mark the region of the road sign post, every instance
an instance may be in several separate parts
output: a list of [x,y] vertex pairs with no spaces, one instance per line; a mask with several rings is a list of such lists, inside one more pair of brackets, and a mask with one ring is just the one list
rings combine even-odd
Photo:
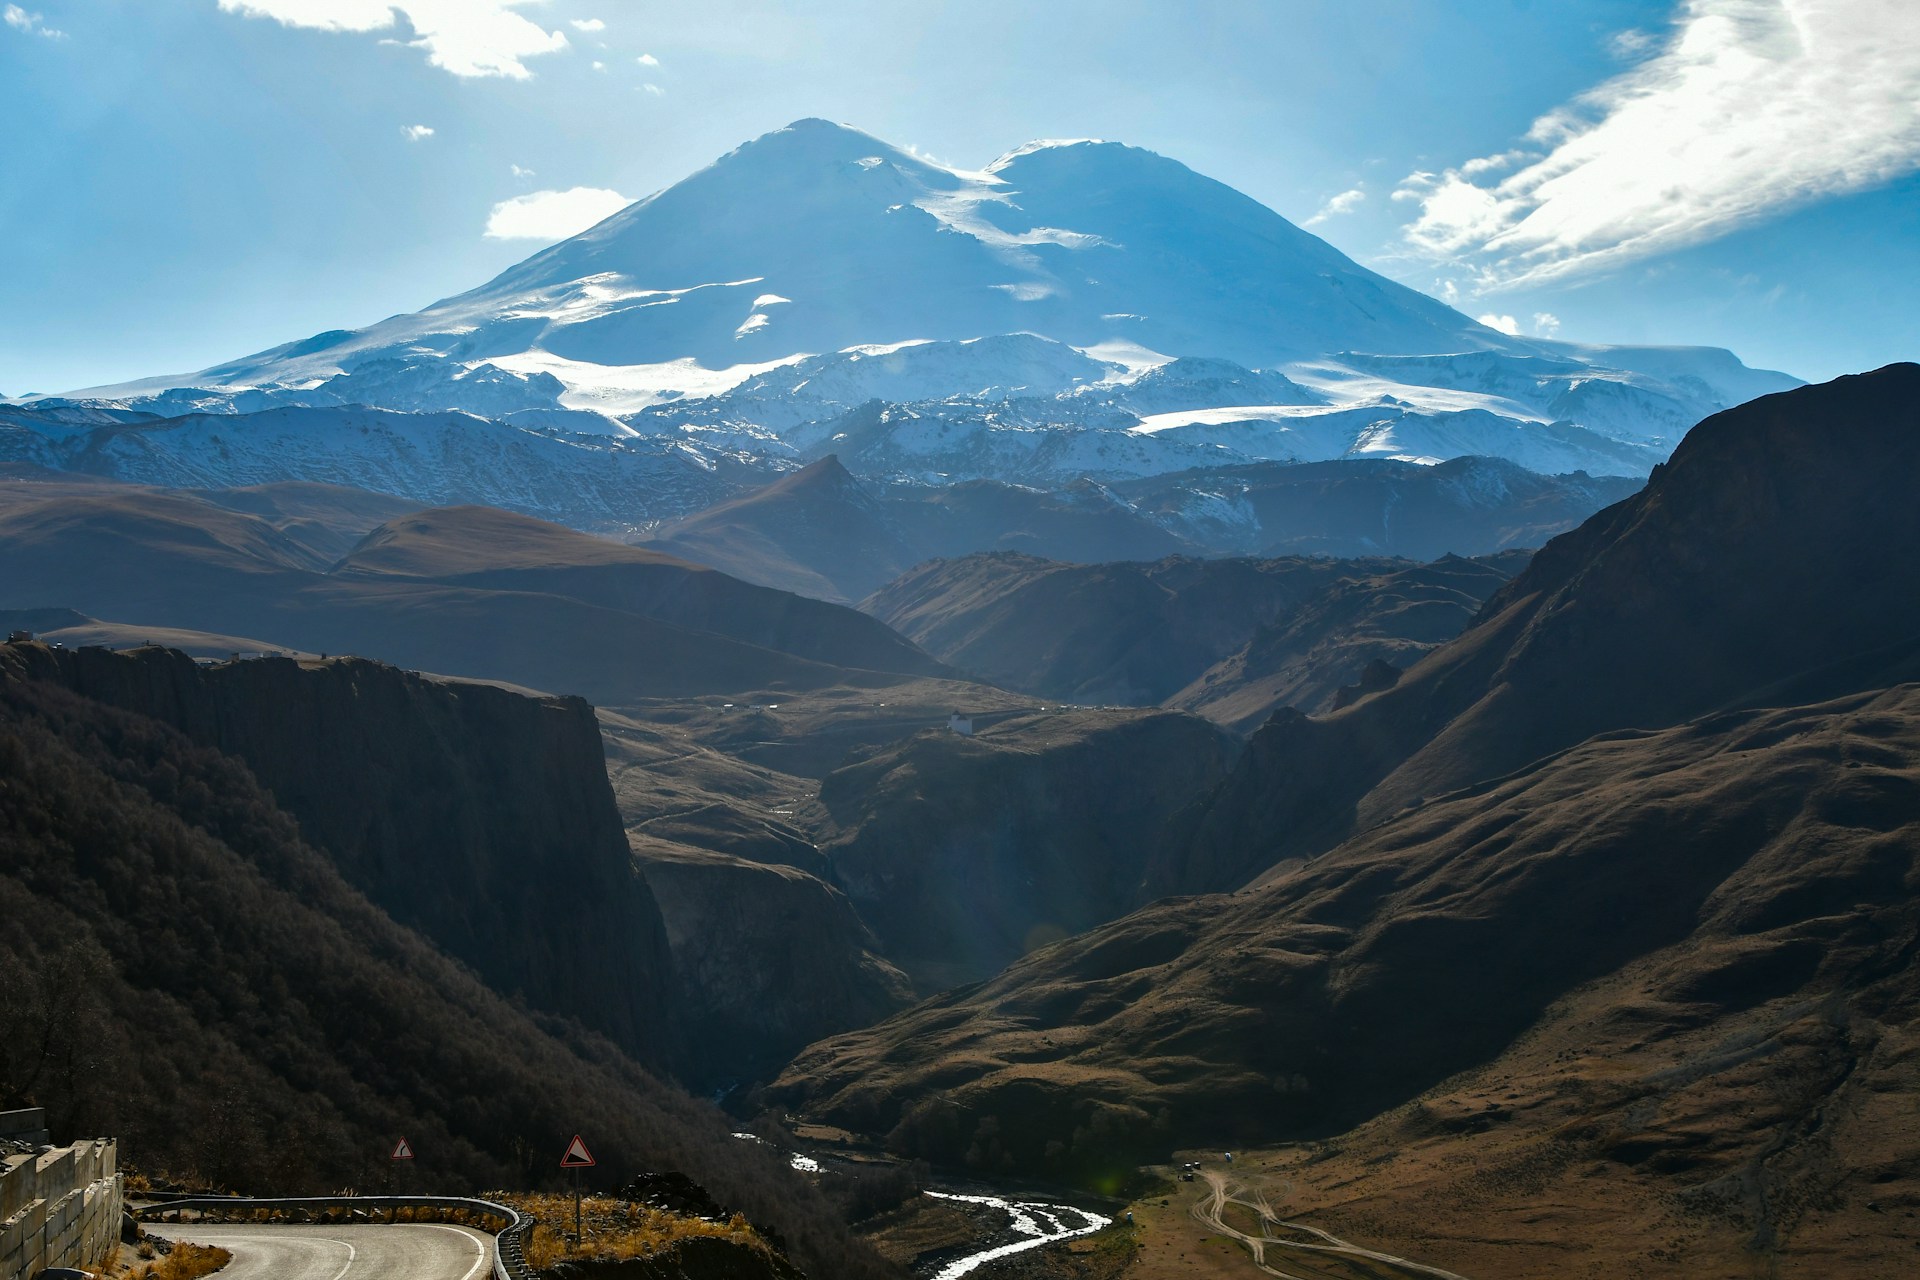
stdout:
[[406,1137],[401,1136],[390,1155],[390,1172],[388,1183],[390,1190],[396,1189],[395,1185],[402,1162],[411,1162],[416,1158]]
[[566,1148],[561,1161],[561,1167],[572,1170],[576,1203],[575,1224],[575,1242],[577,1247],[583,1243],[580,1182],[579,1169],[597,1164],[580,1136],[576,1133]]

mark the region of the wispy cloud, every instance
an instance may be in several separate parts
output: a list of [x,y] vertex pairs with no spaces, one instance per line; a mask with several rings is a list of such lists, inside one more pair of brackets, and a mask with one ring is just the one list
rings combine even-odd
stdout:
[[403,42],[426,52],[430,63],[460,77],[500,77],[525,80],[532,75],[522,59],[568,48],[566,36],[558,30],[549,32],[513,9],[531,0],[218,0],[223,11],[273,19],[285,25],[329,31],[365,33],[395,28],[398,16],[411,30],[412,38]]
[[609,189],[576,187],[566,190],[543,190],[509,199],[493,206],[485,230],[486,237],[496,239],[525,239],[556,241],[578,234],[631,204],[628,197]]
[[530,178],[535,176],[535,171],[529,168],[525,168],[516,164],[510,164],[510,170],[513,176],[517,178]]
[[432,127],[420,124],[402,126],[401,133],[410,141],[417,143],[433,136],[436,130]]
[[64,31],[47,26],[41,13],[28,11],[16,4],[7,4],[0,11],[0,19],[9,27],[26,34],[39,36],[47,39],[60,40],[67,38]]
[[596,18],[571,20],[570,26],[584,33],[597,33],[605,30],[606,25],[603,20]]
[[[1920,168],[1920,11],[1911,0],[1684,0],[1669,36],[1637,65],[1535,122],[1524,146],[1437,173],[1411,174],[1394,196],[1420,207],[1405,236],[1414,248],[1435,259],[1456,261],[1474,270],[1483,291],[1592,272],[1718,237],[1757,219],[1820,198],[1871,188]],[[1654,42],[1636,31],[1613,45],[1624,56],[1642,55]]]
[[641,89],[650,96],[663,96],[665,92],[664,88],[658,84],[649,82],[642,85]]
[[1356,187],[1330,197],[1315,214],[1306,220],[1304,226],[1313,226],[1324,222],[1331,218],[1349,213],[1366,200],[1366,193],[1360,188]]

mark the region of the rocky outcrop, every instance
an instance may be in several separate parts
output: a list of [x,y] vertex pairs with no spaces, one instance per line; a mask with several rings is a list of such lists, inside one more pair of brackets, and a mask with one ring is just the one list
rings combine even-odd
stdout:
[[663,923],[651,892],[634,872],[607,778],[594,710],[578,698],[533,698],[491,686],[426,679],[379,663],[353,659],[303,663],[276,658],[203,666],[171,650],[54,650],[13,645],[12,656],[36,678],[57,681],[85,697],[172,725],[195,741],[240,759],[349,881],[401,924],[417,930],[501,991],[600,1030],[655,1062],[669,1054],[669,964]]

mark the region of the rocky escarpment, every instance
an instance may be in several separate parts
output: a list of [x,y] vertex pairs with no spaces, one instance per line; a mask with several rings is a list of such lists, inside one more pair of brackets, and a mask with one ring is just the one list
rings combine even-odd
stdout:
[[825,778],[819,796],[830,818],[820,842],[833,874],[891,957],[924,991],[979,980],[1032,950],[1112,918],[1138,903],[1146,863],[1168,821],[1219,781],[1232,755],[1227,735],[1196,717],[1166,712],[1054,710],[981,725],[978,737],[931,730],[857,758]]
[[59,682],[84,697],[173,725],[194,741],[240,759],[351,883],[401,924],[419,931],[498,990],[522,997],[535,1007],[573,1017],[657,1062],[668,1052],[668,955],[660,913],[646,884],[635,874],[607,778],[594,710],[578,698],[532,698],[491,686],[431,680],[366,660],[297,663],[277,658],[203,666],[172,650],[57,650],[10,645],[10,656],[35,678]]

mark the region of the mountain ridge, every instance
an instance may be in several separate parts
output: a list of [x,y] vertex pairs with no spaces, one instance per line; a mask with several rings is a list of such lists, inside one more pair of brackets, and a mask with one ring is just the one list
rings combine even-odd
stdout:
[[[922,483],[988,478],[1062,486],[1086,474],[1102,480],[1253,461],[1376,456],[1432,461],[1473,453],[1507,456],[1537,470],[1643,476],[1701,416],[1793,381],[1712,349],[1607,348],[1509,336],[1366,268],[1254,200],[1169,158],[1114,142],[1052,142],[1018,147],[982,171],[946,167],[845,126],[807,119],[765,135],[471,290],[357,330],[336,330],[187,374],[33,402],[92,413],[245,414],[305,406],[346,419],[356,408],[488,414],[486,423],[448,421],[437,432],[450,472],[471,490],[479,481],[465,454],[516,451],[548,485],[575,460],[543,443],[551,436],[662,483],[697,490],[708,472],[748,459],[783,466],[815,455],[835,419],[876,398],[901,409],[870,430],[871,469]],[[189,438],[133,421],[118,449],[185,448]],[[394,443],[316,432],[332,449],[393,454]],[[59,460],[63,435],[37,423],[34,461]]]

